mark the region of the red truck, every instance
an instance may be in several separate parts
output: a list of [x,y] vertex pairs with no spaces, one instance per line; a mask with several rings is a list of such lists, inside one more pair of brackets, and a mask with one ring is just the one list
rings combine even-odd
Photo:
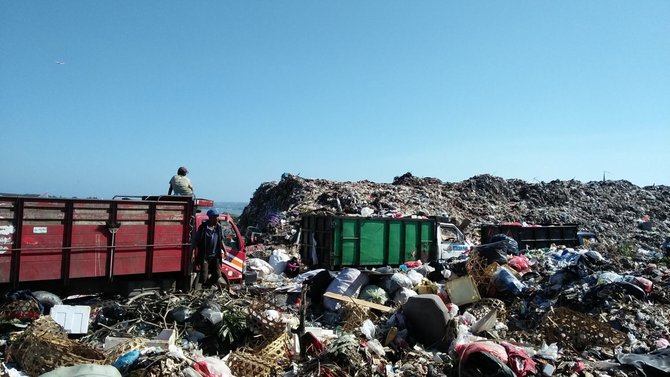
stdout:
[[[125,291],[153,287],[190,289],[193,276],[193,250],[191,238],[200,223],[207,217],[200,209],[213,206],[213,201],[182,196],[118,196],[111,200],[44,198],[21,196],[0,196],[0,291],[11,289],[41,289],[62,293],[76,293],[110,291]],[[222,271],[229,281],[242,280],[245,257],[244,239],[229,214],[223,214],[218,218],[224,229],[226,253]]]

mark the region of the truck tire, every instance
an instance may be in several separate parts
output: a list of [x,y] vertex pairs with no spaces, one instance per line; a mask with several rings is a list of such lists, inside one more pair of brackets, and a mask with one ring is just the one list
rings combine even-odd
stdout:
[[43,308],[43,314],[49,314],[51,308],[55,305],[62,305],[63,303],[59,296],[47,291],[36,291],[31,294],[36,298]]

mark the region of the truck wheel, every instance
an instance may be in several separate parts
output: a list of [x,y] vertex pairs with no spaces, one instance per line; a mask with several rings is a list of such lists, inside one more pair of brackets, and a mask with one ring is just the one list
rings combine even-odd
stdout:
[[51,308],[55,305],[62,305],[62,301],[59,296],[47,291],[36,291],[32,293],[33,295],[43,307],[43,314],[48,314]]

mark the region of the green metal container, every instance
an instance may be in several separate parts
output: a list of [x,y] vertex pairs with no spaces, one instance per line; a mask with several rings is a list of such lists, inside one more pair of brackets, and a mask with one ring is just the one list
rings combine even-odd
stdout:
[[329,269],[337,269],[350,266],[365,267],[392,265],[400,265],[407,261],[428,260],[436,255],[436,218],[423,219],[367,218],[358,217],[309,215],[302,218],[300,243],[302,259],[313,267],[321,267]]

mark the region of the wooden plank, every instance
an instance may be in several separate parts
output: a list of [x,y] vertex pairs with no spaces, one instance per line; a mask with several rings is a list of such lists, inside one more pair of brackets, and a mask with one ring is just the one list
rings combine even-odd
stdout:
[[326,292],[323,296],[337,300],[347,302],[351,302],[355,304],[373,309],[379,310],[383,312],[392,312],[396,309],[393,308],[359,299],[330,292]]

